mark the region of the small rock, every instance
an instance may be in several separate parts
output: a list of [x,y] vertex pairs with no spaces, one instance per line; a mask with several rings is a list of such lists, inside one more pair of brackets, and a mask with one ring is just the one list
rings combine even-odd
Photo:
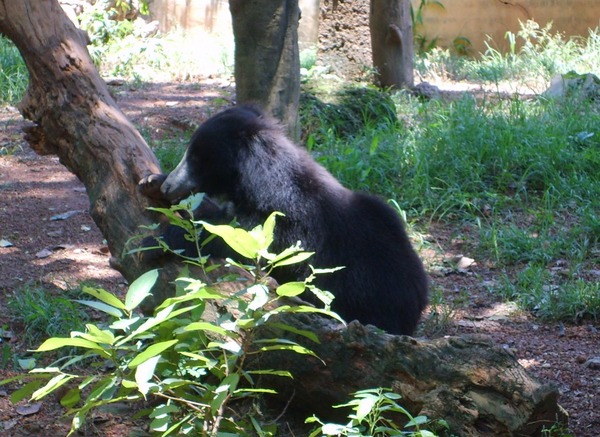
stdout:
[[64,220],[66,220],[71,217],[82,212],[81,210],[72,210],[61,214],[55,215],[50,218],[51,221]]
[[13,247],[13,243],[12,243],[9,241],[4,239],[0,239],[0,247],[4,248]]
[[412,88],[411,91],[415,96],[428,100],[440,98],[440,90],[438,87],[427,82],[422,82]]
[[591,370],[600,370],[600,357],[596,357],[589,359],[584,363],[583,362],[583,366]]
[[42,403],[38,402],[39,403],[35,403],[16,407],[16,411],[18,414],[26,416],[38,413],[41,407]]
[[36,258],[41,259],[46,258],[52,255],[52,251],[46,248],[36,253]]
[[457,263],[457,268],[460,270],[465,270],[475,264],[475,260],[471,258],[463,256]]

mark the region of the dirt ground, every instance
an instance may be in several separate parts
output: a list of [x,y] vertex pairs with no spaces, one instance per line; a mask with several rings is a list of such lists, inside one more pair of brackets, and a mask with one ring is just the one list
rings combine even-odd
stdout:
[[[22,350],[22,333],[14,323],[6,304],[8,298],[29,283],[41,283],[46,287],[57,292],[81,281],[91,281],[113,291],[125,290],[126,285],[122,277],[108,266],[109,256],[105,242],[88,214],[88,199],[81,183],[52,156],[38,156],[25,145],[21,132],[23,122],[15,108],[1,108],[0,113],[0,152],[11,150],[10,154],[0,153],[0,240],[9,244],[0,244],[0,320],[1,346],[8,342],[13,350]],[[589,359],[600,358],[600,336],[597,323],[578,326],[571,325],[545,324],[509,305],[496,302],[485,286],[495,280],[498,273],[486,267],[486,262],[477,262],[460,271],[432,272],[432,281],[443,290],[448,301],[465,299],[443,334],[480,333],[489,334],[498,343],[511,350],[532,375],[544,382],[554,383],[560,389],[562,405],[570,415],[570,431],[577,436],[600,436],[600,366],[589,365]],[[156,85],[142,89],[115,89],[125,113],[146,132],[157,135],[165,130],[176,131],[190,122],[200,121],[216,108],[229,102],[230,83],[217,81],[208,81],[198,86]],[[9,403],[10,388],[0,385],[0,436],[29,436],[66,435],[69,426],[56,399],[50,397],[30,410],[19,408]],[[127,407],[121,405],[109,411],[100,412],[85,435],[117,436],[144,435],[144,425],[131,421]],[[464,249],[462,242],[456,241],[446,229],[435,227],[429,231],[438,251],[422,255],[433,263],[441,257],[458,256]],[[0,367],[0,380],[15,373],[11,366]]]

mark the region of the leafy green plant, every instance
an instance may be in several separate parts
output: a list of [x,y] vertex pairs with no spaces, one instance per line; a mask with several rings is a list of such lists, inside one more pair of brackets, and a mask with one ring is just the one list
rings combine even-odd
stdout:
[[[150,428],[163,436],[178,433],[201,435],[249,435],[253,432],[272,436],[272,429],[262,426],[253,413],[235,414],[230,408],[230,404],[243,405],[261,395],[275,393],[270,388],[259,386],[258,379],[263,376],[292,377],[288,372],[275,369],[254,369],[247,366],[248,362],[263,354],[273,351],[286,351],[315,356],[309,348],[286,339],[262,335],[264,326],[276,326],[280,331],[291,330],[311,341],[317,341],[314,334],[292,328],[279,320],[278,316],[291,313],[319,313],[340,318],[329,310],[330,295],[317,289],[312,283],[317,271],[304,281],[280,284],[272,294],[267,287],[267,276],[272,269],[305,261],[312,255],[297,246],[291,247],[278,254],[269,252],[277,214],[273,213],[263,224],[249,231],[227,225],[212,225],[202,222],[205,229],[222,238],[239,254],[254,261],[252,265],[245,266],[230,260],[232,265],[247,271],[251,279],[239,284],[239,290],[229,295],[222,294],[217,284],[211,286],[185,274],[177,280],[178,294],[157,306],[153,315],[144,316],[138,313],[140,304],[150,295],[158,275],[156,270],[149,271],[133,282],[123,301],[104,289],[84,287],[83,291],[96,299],[77,302],[104,312],[112,319],[106,324],[87,324],[85,330],[71,332],[70,338],[53,337],[42,343],[35,352],[47,352],[62,348],[77,348],[80,352],[69,359],[31,372],[29,384],[12,396],[14,402],[29,395],[34,399],[40,399],[68,383],[70,388],[60,401],[73,417],[71,434],[80,427],[89,413],[100,406],[116,402],[129,402],[152,399],[151,407],[143,413],[151,419]],[[290,306],[285,300],[303,293],[307,288],[325,301],[325,310],[304,305]],[[91,374],[76,374],[74,366],[87,363],[97,370]],[[189,263],[205,267],[205,258],[187,259]],[[167,213],[174,221],[177,214],[167,209]],[[192,208],[195,202],[189,201],[185,204]]]
[[548,428],[544,427],[544,428],[541,432],[543,437],[575,437],[574,434],[569,431],[563,423],[557,423],[552,425],[552,426]]
[[[308,418],[306,423],[317,423],[321,425],[309,435],[313,437],[324,435],[329,436],[350,436],[354,437],[369,436],[377,437],[392,436],[435,437],[434,432],[423,429],[432,426],[448,429],[447,424],[443,421],[432,422],[425,416],[412,417],[411,413],[396,402],[402,397],[388,389],[376,388],[357,391],[352,400],[345,404],[335,406],[335,408],[350,408],[353,412],[347,417],[351,420],[345,424],[325,423],[315,416]],[[401,423],[398,417],[403,417],[405,423]]]

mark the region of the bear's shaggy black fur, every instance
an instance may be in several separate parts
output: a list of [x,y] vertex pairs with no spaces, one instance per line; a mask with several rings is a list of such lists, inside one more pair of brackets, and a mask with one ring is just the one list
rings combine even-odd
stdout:
[[[226,199],[232,205],[238,222],[247,229],[263,222],[272,211],[280,211],[286,215],[277,219],[274,251],[279,251],[300,241],[304,249],[316,252],[309,262],[317,268],[345,267],[333,273],[319,276],[316,283],[320,288],[331,291],[335,296],[332,308],[348,321],[356,319],[364,324],[372,324],[394,334],[412,334],[427,303],[428,283],[422,263],[413,249],[397,213],[388,205],[376,197],[346,189],[304,150],[287,139],[279,126],[255,106],[238,106],[226,110],[209,119],[195,132],[188,149],[176,169],[167,176],[156,175],[163,196],[172,201],[185,197],[194,192],[204,192],[210,197]],[[280,282],[303,279],[307,271],[282,271],[272,274]],[[209,213],[204,215],[214,218],[227,215],[209,206]],[[213,245],[212,256],[230,256]],[[167,231],[166,240],[174,240]]]

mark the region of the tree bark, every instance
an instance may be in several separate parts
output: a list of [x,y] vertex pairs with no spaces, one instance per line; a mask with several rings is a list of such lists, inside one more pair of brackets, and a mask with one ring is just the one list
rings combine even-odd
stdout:
[[[428,342],[382,334],[354,323],[346,330],[321,317],[300,316],[287,322],[316,332],[322,343],[311,346],[326,364],[298,355],[275,355],[277,362],[260,361],[260,366],[277,368],[288,367],[294,376],[293,384],[297,399],[317,413],[333,404],[346,401],[346,395],[358,389],[387,386],[404,395],[402,403],[413,412],[448,420],[454,432],[464,435],[534,435],[541,427],[559,417],[560,409],[556,401],[558,391],[533,381],[513,357],[487,340],[471,337],[437,340]],[[30,72],[30,85],[19,107],[23,115],[34,122],[26,138],[37,152],[56,154],[64,165],[83,181],[90,199],[92,216],[105,237],[121,271],[128,280],[134,280],[145,268],[138,259],[123,254],[129,238],[138,233],[138,226],[152,221],[145,211],[147,201],[137,190],[138,181],[149,174],[160,172],[158,163],[142,138],[118,108],[95,68],[85,47],[86,38],[66,17],[56,0],[0,0],[0,31],[14,41],[21,53]],[[162,270],[167,281],[178,267],[171,265]],[[292,336],[289,332],[280,332],[277,336]]]
[[383,88],[411,88],[414,84],[414,53],[411,16],[410,11],[410,0],[371,0],[370,7],[369,24],[371,37],[373,64],[376,71],[376,84]]
[[259,103],[285,126],[291,138],[296,139],[300,137],[298,110],[300,91],[300,67],[298,41],[298,26],[300,11],[297,0],[229,0],[235,44],[235,74],[237,101],[241,103]]
[[153,223],[145,209],[149,200],[137,192],[137,182],[147,174],[160,172],[159,164],[144,140],[117,106],[99,75],[87,51],[87,35],[74,26],[56,0],[0,0],[0,31],[14,42],[22,55],[30,75],[28,89],[18,107],[23,116],[34,123],[27,131],[26,138],[34,150],[41,154],[56,154],[62,163],[83,182],[89,196],[91,215],[106,239],[115,264],[126,279],[132,280],[139,276],[144,270],[135,257],[124,255],[127,241],[139,231],[139,225]]

